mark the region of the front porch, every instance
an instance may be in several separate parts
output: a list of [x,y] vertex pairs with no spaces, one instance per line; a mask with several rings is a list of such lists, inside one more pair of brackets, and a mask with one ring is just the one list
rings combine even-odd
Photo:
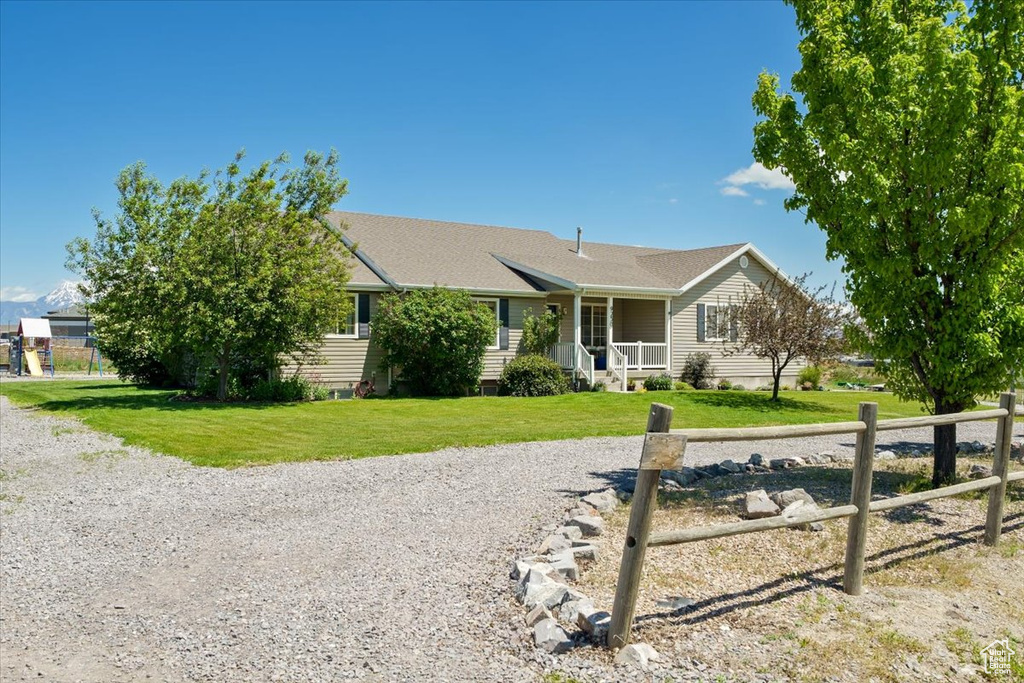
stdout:
[[[628,376],[644,376],[656,371],[671,371],[671,301],[667,298],[635,296],[587,296],[577,294],[570,296],[549,296],[549,305],[559,306],[563,313],[561,335],[563,340],[551,349],[550,356],[564,369],[586,380],[592,385],[596,380],[618,382],[623,390]],[[567,314],[571,305],[572,315]]]

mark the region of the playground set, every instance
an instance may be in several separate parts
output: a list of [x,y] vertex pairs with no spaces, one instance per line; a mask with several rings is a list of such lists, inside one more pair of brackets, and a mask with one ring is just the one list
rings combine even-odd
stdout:
[[51,377],[55,377],[55,351],[71,355],[73,351],[89,349],[87,374],[91,375],[95,364],[99,377],[103,376],[102,356],[96,338],[91,336],[82,336],[52,335],[49,321],[41,318],[22,318],[19,322],[17,334],[8,341],[7,374],[20,376],[25,372],[33,377],[44,377],[47,373]]

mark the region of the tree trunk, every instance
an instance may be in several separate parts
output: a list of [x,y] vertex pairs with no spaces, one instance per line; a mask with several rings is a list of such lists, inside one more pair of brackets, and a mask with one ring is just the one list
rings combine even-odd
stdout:
[[782,367],[777,371],[773,371],[773,386],[772,401],[778,401],[779,394],[780,388]]
[[[956,424],[934,426],[934,444],[933,477],[932,482],[933,488],[937,488],[955,483],[956,475]],[[942,402],[936,402],[936,415],[958,412],[958,408]]]
[[230,344],[225,343],[222,349],[222,352],[218,358],[218,369],[219,371],[217,397],[218,401],[226,401],[228,384],[230,369]]

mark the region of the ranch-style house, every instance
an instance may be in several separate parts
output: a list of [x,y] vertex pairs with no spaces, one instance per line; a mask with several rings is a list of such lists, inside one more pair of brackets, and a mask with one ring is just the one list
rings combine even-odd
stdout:
[[[611,391],[623,388],[623,378],[639,378],[668,371],[676,379],[688,354],[703,352],[711,354],[717,377],[751,388],[771,382],[770,363],[747,354],[724,354],[728,342],[735,339],[738,331],[730,324],[727,307],[748,287],[757,287],[780,270],[752,243],[679,250],[584,242],[578,229],[575,240],[561,239],[546,231],[467,224],[348,212],[332,212],[327,217],[354,255],[349,289],[354,312],[324,339],[321,354],[326,363],[291,367],[342,392],[364,379],[374,379],[378,393],[385,393],[393,380],[380,370],[381,350],[374,345],[370,323],[381,294],[435,286],[463,289],[493,310],[500,324],[492,346],[487,351],[481,384],[484,391],[494,387],[505,363],[517,353],[525,316],[554,308],[563,312],[560,340],[549,353],[568,373],[590,385],[603,380]],[[793,362],[782,379],[791,385],[803,364]]]

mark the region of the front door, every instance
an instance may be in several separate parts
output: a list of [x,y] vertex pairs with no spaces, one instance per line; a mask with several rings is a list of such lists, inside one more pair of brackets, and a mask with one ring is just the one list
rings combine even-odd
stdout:
[[581,342],[595,358],[604,358],[607,344],[607,306],[600,304],[581,304]]

